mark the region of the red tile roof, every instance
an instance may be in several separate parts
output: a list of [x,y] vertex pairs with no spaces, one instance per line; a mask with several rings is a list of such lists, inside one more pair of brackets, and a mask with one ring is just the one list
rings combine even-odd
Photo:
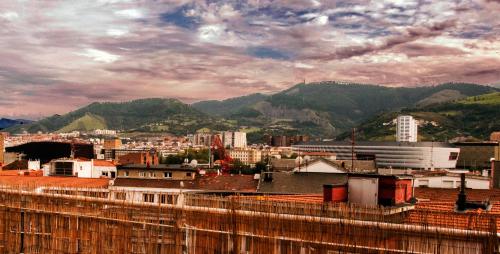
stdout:
[[55,187],[87,188],[107,188],[109,183],[109,179],[94,179],[88,178],[66,177],[58,177],[52,176],[48,177],[40,176],[21,176],[16,174],[14,175],[0,175],[0,186],[23,187]]
[[116,166],[112,161],[102,160],[94,160],[93,162],[94,166],[105,167],[116,167]]

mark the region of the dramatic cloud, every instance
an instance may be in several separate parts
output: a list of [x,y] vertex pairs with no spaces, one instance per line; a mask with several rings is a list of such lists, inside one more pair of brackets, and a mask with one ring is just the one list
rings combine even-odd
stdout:
[[0,116],[14,117],[19,116],[36,118],[55,113],[61,114],[94,101],[121,101],[146,97],[173,97],[188,102],[207,99],[220,99],[257,92],[272,93],[304,81],[338,80],[394,86],[427,85],[450,81],[460,81],[487,84],[500,84],[500,3],[493,0],[388,1],[344,0],[329,1],[317,0],[234,0],[214,1],[164,0],[30,1],[0,0],[0,89]]

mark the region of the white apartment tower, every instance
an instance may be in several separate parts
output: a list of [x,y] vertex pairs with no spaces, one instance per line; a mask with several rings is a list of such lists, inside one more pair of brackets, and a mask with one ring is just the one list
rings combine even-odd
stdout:
[[242,132],[231,132],[227,131],[222,133],[222,140],[225,147],[236,148],[245,148],[247,145],[246,133]]
[[416,120],[411,116],[407,115],[402,115],[397,117],[397,127],[396,140],[399,142],[417,142],[418,130],[418,124]]

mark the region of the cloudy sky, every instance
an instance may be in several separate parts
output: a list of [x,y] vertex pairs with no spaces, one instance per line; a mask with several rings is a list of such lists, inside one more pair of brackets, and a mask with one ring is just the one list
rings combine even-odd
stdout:
[[155,97],[172,97],[187,102],[209,99],[220,99],[257,92],[268,93],[279,91],[302,81],[340,80],[396,86],[426,85],[449,81],[462,81],[486,84],[500,84],[500,0],[401,0],[391,1],[261,0],[235,1],[85,0],[59,1],[1,0],[0,5],[0,116],[37,118],[56,113],[61,114],[94,101],[126,101],[134,98]]

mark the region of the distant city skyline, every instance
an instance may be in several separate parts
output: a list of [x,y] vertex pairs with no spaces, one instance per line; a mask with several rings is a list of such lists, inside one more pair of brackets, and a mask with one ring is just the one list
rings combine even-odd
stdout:
[[95,101],[126,101],[139,98],[154,97],[176,98],[188,103],[208,99],[221,99],[254,93],[271,93],[285,89],[304,80],[308,82],[334,80],[394,86],[411,86],[436,84],[446,82],[469,82],[481,84],[500,84],[500,0],[384,1],[259,0],[237,1],[194,1],[178,0],[164,1],[142,0],[49,1],[5,0],[0,3],[0,117],[35,119],[52,114],[62,114]]

